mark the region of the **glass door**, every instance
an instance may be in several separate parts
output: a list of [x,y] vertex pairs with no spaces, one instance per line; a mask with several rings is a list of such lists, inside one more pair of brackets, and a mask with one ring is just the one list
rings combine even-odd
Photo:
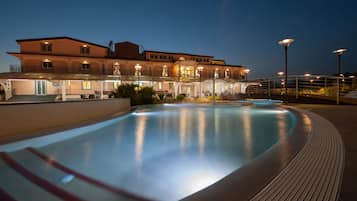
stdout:
[[41,96],[42,96],[46,95],[46,80],[35,80],[35,91],[36,95]]

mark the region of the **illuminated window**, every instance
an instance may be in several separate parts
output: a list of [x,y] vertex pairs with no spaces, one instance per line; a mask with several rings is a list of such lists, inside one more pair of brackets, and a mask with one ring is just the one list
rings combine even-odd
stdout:
[[116,61],[113,65],[113,75],[121,75],[120,68],[120,64],[117,62]]
[[83,90],[87,90],[91,89],[91,81],[82,81],[82,88]]
[[90,69],[90,65],[87,61],[83,61],[81,65],[81,70],[89,70]]
[[193,78],[195,74],[194,68],[191,66],[187,67],[181,66],[181,77],[188,78]]
[[51,44],[48,42],[44,42],[42,43],[41,44],[41,51],[46,52],[51,52],[52,50],[52,44]]
[[136,64],[134,68],[135,68],[135,76],[141,76],[141,70],[142,66],[140,64]]
[[90,54],[90,48],[86,45],[82,45],[80,48],[80,53],[83,54]]
[[44,59],[42,63],[42,67],[45,69],[51,69],[53,66],[51,61],[47,59]]
[[228,68],[225,70],[225,78],[228,79],[229,79],[230,75],[229,77],[229,72],[230,72]]
[[163,65],[162,73],[162,77],[167,77],[168,75],[167,65]]

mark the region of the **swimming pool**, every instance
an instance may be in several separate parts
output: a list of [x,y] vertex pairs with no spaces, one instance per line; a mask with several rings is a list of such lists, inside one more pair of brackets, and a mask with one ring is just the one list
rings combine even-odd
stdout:
[[[91,200],[117,200],[118,198],[109,194],[75,175],[55,168],[50,164],[57,163],[96,180],[142,197],[158,200],[178,200],[186,197],[218,181],[234,171],[247,164],[268,150],[279,141],[287,138],[296,124],[296,118],[293,113],[283,108],[275,106],[203,105],[179,104],[165,104],[139,107],[133,112],[122,117],[111,124],[72,138],[37,148],[33,151],[25,149],[14,152],[8,154],[11,158],[34,174],[77,196]],[[29,197],[25,195],[19,195],[19,190],[13,188],[21,178],[13,180],[11,176],[17,173],[1,162],[0,187],[10,194],[20,199]],[[51,196],[37,190],[39,194],[32,199],[38,200],[42,197],[52,200]],[[41,153],[48,158],[39,159],[37,152]]]

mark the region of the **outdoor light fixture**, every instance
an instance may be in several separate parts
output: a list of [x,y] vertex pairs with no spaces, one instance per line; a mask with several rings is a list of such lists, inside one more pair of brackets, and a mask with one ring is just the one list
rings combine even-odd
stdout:
[[283,76],[284,74],[285,73],[281,71],[276,74],[279,76]]
[[282,46],[284,46],[285,54],[285,83],[284,81],[285,85],[284,85],[285,87],[285,91],[284,98],[286,103],[288,102],[287,89],[287,85],[288,69],[288,48],[294,41],[294,39],[288,38],[278,41],[278,44]]
[[248,74],[250,71],[250,69],[246,69],[244,70],[245,76],[246,81],[248,78]]
[[336,54],[338,57],[338,75],[342,74],[341,73],[341,65],[342,67],[341,61],[341,57],[343,53],[347,51],[347,49],[345,48],[341,48],[334,50],[332,53]]
[[305,73],[304,76],[307,77],[311,76],[311,74],[309,73]]
[[289,47],[294,41],[294,39],[288,38],[286,39],[281,40],[277,43],[280,43],[278,44],[286,47]]
[[342,55],[343,53],[347,51],[347,49],[343,48],[339,48],[341,49],[334,50],[333,53],[338,55]]

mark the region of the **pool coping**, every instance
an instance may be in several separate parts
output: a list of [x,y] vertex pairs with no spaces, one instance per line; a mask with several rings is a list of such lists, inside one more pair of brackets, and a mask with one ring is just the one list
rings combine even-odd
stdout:
[[312,124],[312,129],[311,136],[306,144],[298,154],[279,175],[272,180],[267,186],[251,199],[252,201],[267,200],[304,200],[319,201],[326,200],[335,201],[340,200],[339,196],[341,188],[344,168],[345,152],[344,145],[340,134],[335,126],[328,120],[312,112],[296,109],[310,117]]

